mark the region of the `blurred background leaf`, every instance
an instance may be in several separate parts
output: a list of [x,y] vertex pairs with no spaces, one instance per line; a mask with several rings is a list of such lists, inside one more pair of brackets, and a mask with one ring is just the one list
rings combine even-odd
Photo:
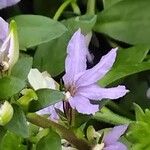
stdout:
[[150,24],[150,16],[149,9],[150,1],[148,0],[141,1],[141,0],[123,0],[113,5],[107,9],[97,14],[98,16],[97,22],[94,28],[95,31],[100,32],[109,36],[117,40],[125,42],[131,44],[149,44],[150,42],[150,32],[149,28]]

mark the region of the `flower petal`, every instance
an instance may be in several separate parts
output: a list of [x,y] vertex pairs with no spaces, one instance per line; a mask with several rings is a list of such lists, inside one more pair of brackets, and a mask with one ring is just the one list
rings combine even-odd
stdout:
[[80,30],[76,31],[69,42],[67,49],[67,55],[65,63],[65,69],[66,73],[63,78],[63,79],[66,85],[67,84],[74,82],[75,78],[75,74],[76,76],[77,74],[86,70],[86,61],[87,49],[85,41],[85,39],[84,35],[81,34],[81,30],[79,29]]
[[123,144],[119,142],[118,142],[114,143],[114,144],[104,148],[103,150],[127,150],[127,147]]
[[7,36],[9,31],[8,24],[7,22],[0,17],[0,41],[4,41]]
[[59,102],[53,105],[47,107],[38,111],[37,110],[37,114],[42,115],[46,114],[50,115],[50,118],[55,121],[57,121],[59,118],[58,114],[56,112],[55,108],[60,110],[63,111],[63,102],[61,102],[63,101]]
[[55,89],[59,90],[59,85],[50,75],[47,71],[43,71],[45,72],[42,72],[42,76],[43,76],[46,82],[47,86],[47,88],[51,89]]
[[41,71],[40,73],[38,69],[31,69],[28,75],[28,80],[30,84],[34,89],[35,90],[36,90],[44,88],[48,88],[46,81],[42,75]]
[[117,99],[125,95],[128,91],[129,90],[126,90],[125,86],[121,86],[110,88],[102,88],[95,84],[94,84],[87,86],[83,87],[79,87],[78,90],[78,94],[82,95],[90,99],[96,100],[100,100],[104,98],[113,99]]
[[117,48],[113,49],[107,54],[108,55],[103,56],[98,64],[92,68],[87,70],[81,75],[77,81],[77,86],[84,86],[89,85],[95,83],[99,80],[110,70],[112,66],[115,61]]
[[85,97],[78,95],[76,96],[75,96],[69,99],[69,102],[72,108],[77,110],[79,113],[86,114],[95,114],[99,109],[99,105],[94,105],[90,103],[89,99],[88,99]]
[[15,64],[18,60],[19,58],[19,43],[17,30],[17,26],[15,21],[13,19],[10,23],[10,40],[8,54],[9,62],[8,60],[9,65],[9,69],[11,69]]
[[121,126],[117,126],[112,129],[113,130],[109,132],[104,138],[104,142],[106,145],[107,146],[108,146],[115,143],[116,141],[117,143],[117,139],[118,141],[120,137],[123,133],[124,135],[124,133],[127,129],[128,125],[119,125]]
[[14,5],[20,1],[21,0],[0,0],[0,9],[4,9],[2,8],[8,7]]

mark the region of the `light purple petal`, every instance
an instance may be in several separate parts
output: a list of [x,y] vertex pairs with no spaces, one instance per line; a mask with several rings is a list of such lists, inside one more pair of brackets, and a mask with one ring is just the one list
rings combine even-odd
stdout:
[[55,121],[59,119],[59,117],[56,112],[55,108],[60,110],[63,111],[63,102],[61,102],[63,101],[59,102],[53,105],[47,107],[38,111],[37,114],[42,115],[46,114],[50,115],[50,118]]
[[128,125],[119,125],[121,126],[117,126],[112,129],[113,130],[109,132],[104,138],[104,142],[106,145],[107,146],[114,144],[114,143],[118,141],[116,140],[119,140],[120,136],[124,134],[124,133],[127,129]]
[[81,30],[79,29],[80,30],[76,31],[69,42],[67,49],[67,55],[65,63],[65,69],[66,73],[63,78],[63,79],[66,85],[67,84],[71,84],[75,79],[75,75],[77,75],[77,74],[82,72],[85,71],[87,66],[86,65],[86,61],[87,49],[85,41],[85,39],[84,35],[81,34]]
[[4,9],[3,8],[11,6],[16,4],[21,0],[0,0],[0,9]]
[[114,144],[104,148],[103,150],[127,150],[127,147],[123,144],[119,142],[118,142],[114,143]]
[[125,95],[128,91],[129,90],[126,90],[125,86],[121,86],[110,88],[102,88],[95,84],[94,84],[87,86],[83,87],[79,87],[78,90],[78,94],[82,95],[90,99],[96,100],[100,100],[104,98],[113,99],[117,99]]
[[77,110],[79,113],[86,114],[95,114],[99,109],[99,105],[94,105],[90,103],[89,99],[86,98],[82,96],[78,95],[76,96],[75,96],[70,99],[69,98],[69,102],[72,108]]
[[8,35],[9,32],[8,23],[0,17],[0,41],[4,41]]
[[115,61],[116,57],[116,54],[117,48],[113,49],[107,54],[108,55],[103,56],[98,64],[92,68],[85,71],[83,75],[81,75],[77,81],[77,86],[85,86],[95,83],[99,80],[110,70],[112,66]]

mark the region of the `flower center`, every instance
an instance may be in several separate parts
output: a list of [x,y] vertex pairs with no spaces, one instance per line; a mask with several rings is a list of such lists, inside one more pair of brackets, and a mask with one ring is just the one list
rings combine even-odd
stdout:
[[70,91],[71,96],[74,96],[76,93],[76,87],[73,85],[71,85],[68,89],[69,93]]

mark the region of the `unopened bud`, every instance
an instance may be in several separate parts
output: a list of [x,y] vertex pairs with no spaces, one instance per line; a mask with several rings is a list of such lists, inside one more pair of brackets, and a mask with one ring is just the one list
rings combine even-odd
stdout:
[[0,125],[3,126],[5,125],[12,119],[13,115],[13,108],[9,102],[7,101],[5,101],[4,104],[1,105],[0,110]]

